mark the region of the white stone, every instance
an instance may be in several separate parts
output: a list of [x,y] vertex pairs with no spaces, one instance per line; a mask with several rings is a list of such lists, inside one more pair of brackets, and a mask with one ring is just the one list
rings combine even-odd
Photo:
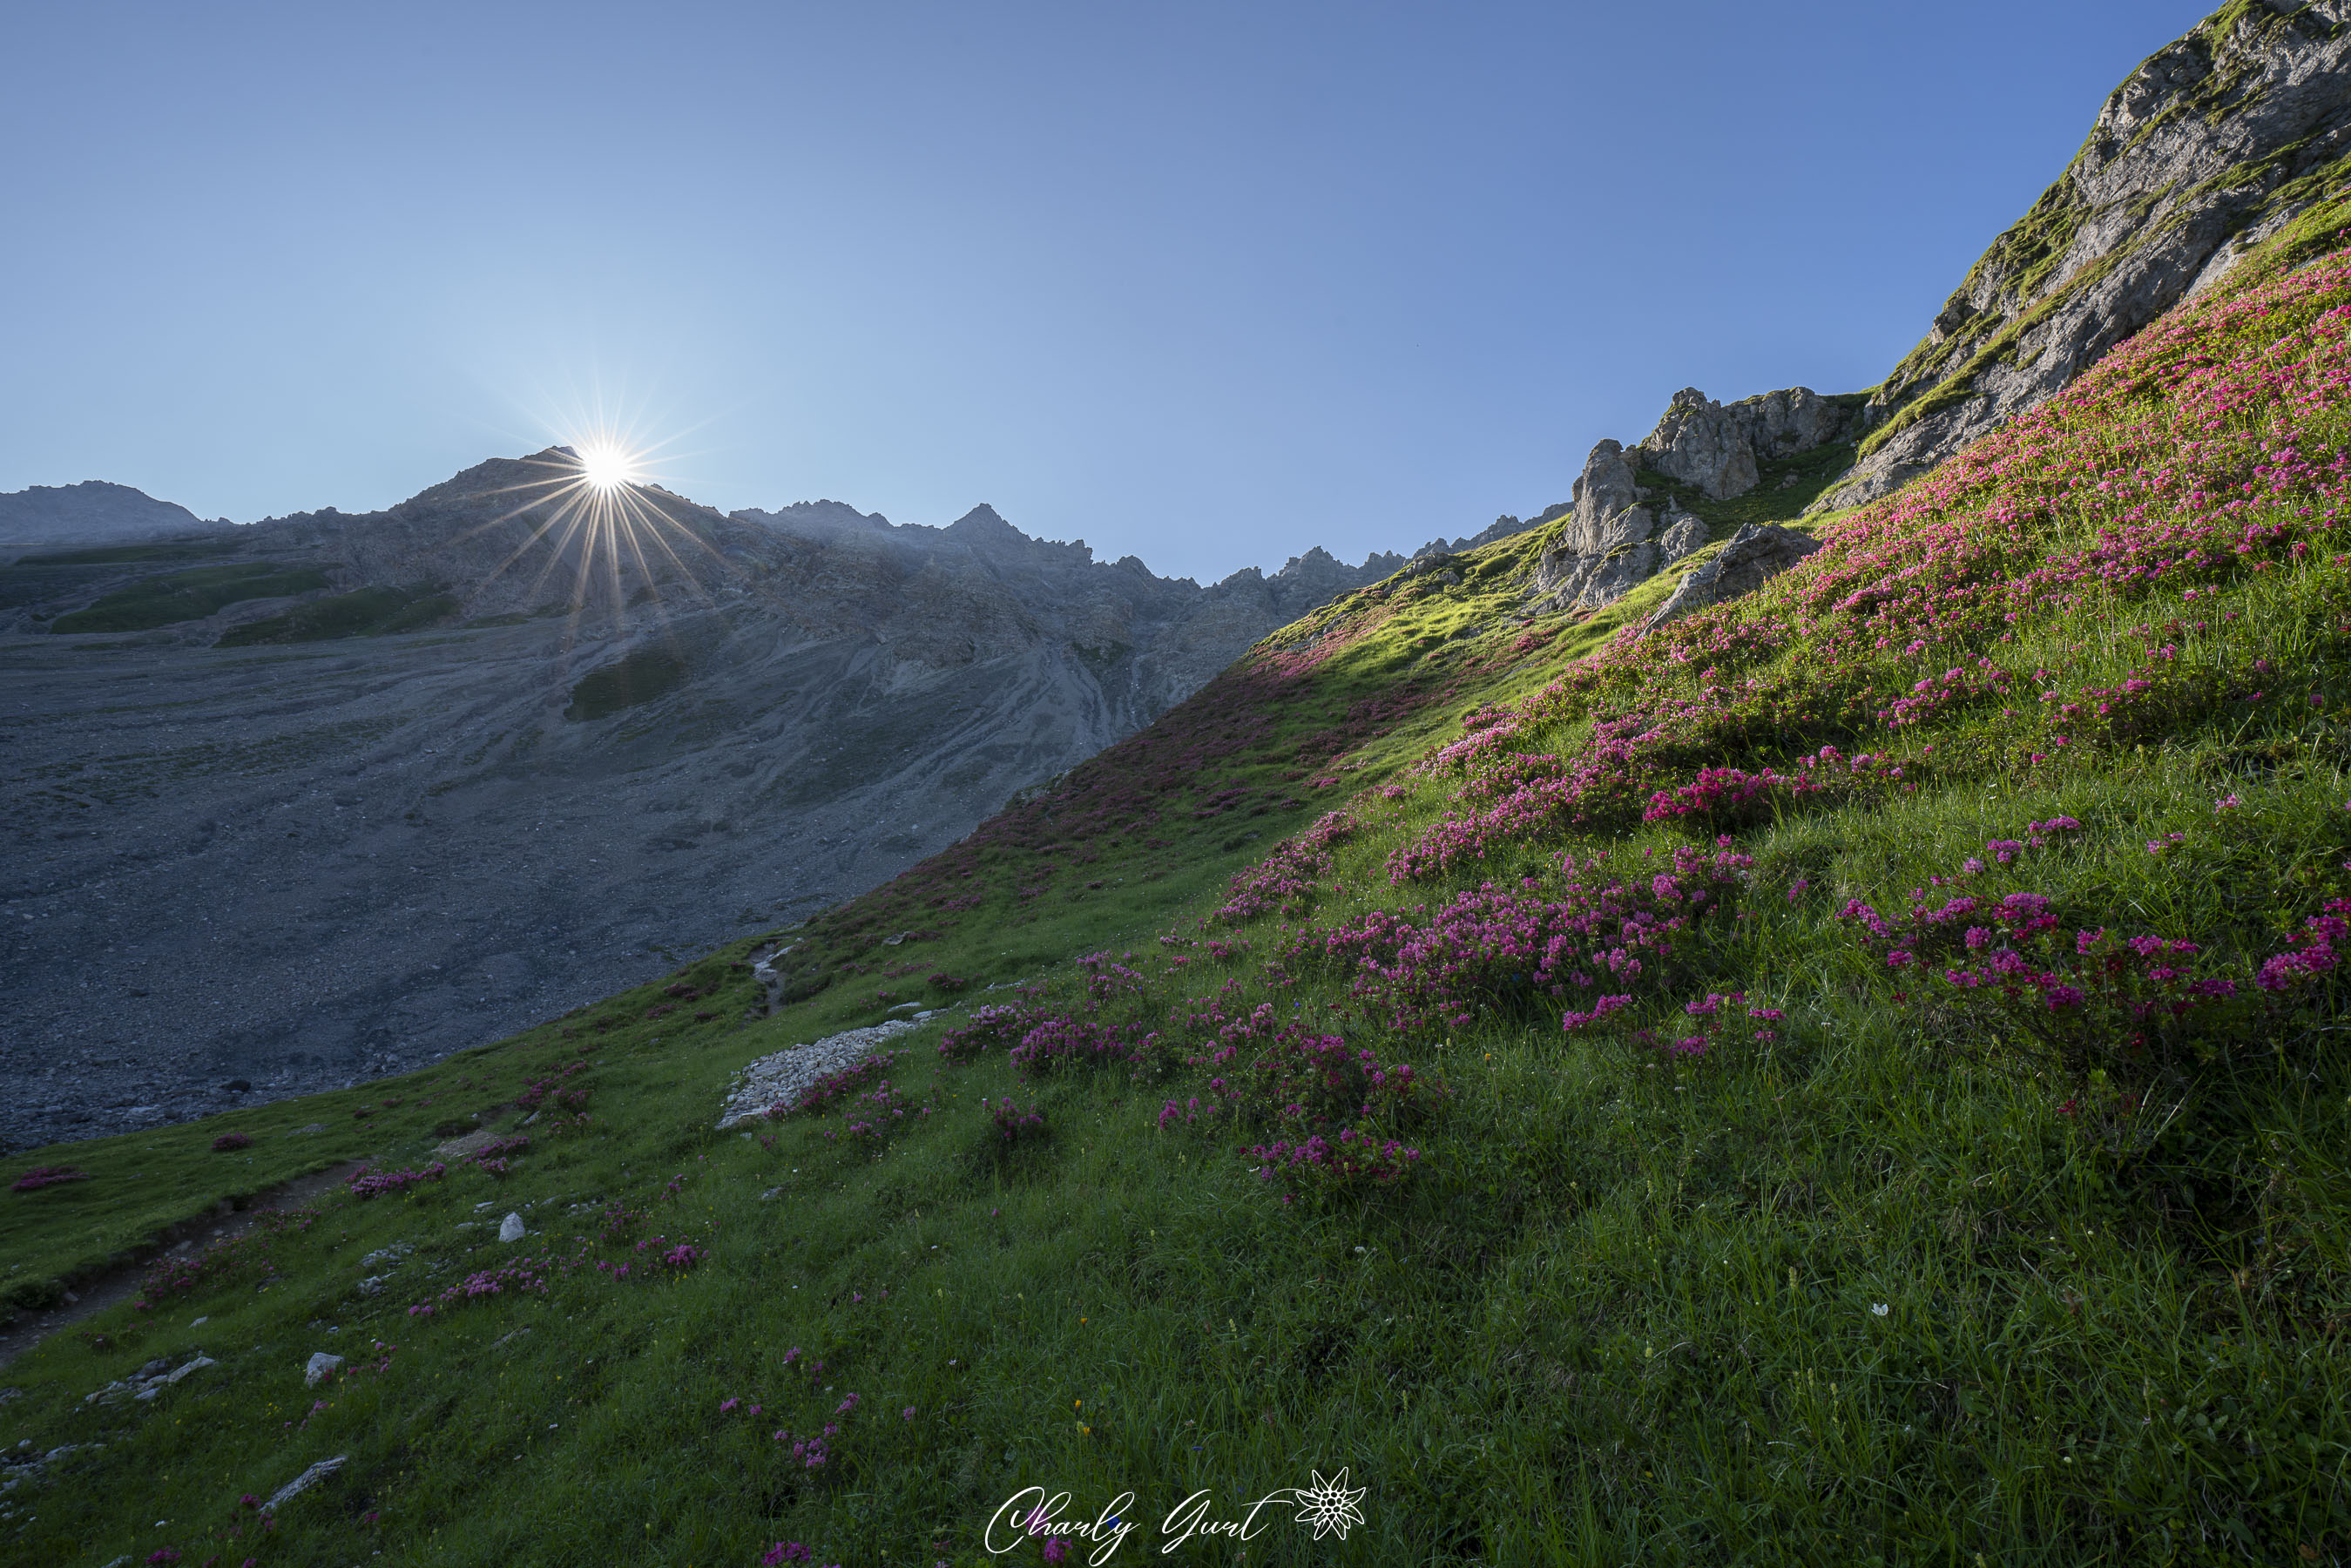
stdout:
[[270,1511],[333,1473],[347,1462],[348,1456],[338,1456],[315,1463],[271,1496],[263,1506],[262,1512]]
[[524,1239],[527,1233],[525,1226],[519,1213],[510,1212],[502,1222],[498,1233],[498,1239],[504,1243],[517,1242]]
[[344,1364],[344,1357],[319,1351],[312,1355],[306,1365],[305,1375],[306,1385],[314,1386]]

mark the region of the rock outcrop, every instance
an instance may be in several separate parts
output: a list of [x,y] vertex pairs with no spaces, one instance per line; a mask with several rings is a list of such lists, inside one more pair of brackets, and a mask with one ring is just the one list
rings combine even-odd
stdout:
[[1645,503],[1649,492],[1638,483],[1631,455],[1614,440],[1603,440],[1593,448],[1573,486],[1573,498],[1557,542],[1541,555],[1535,574],[1535,594],[1558,609],[1593,609],[1607,604],[1655,573],[1660,562],[1657,546],[1651,539],[1657,519]]
[[2145,62],[2106,99],[2077,156],[2022,219],[1995,240],[1936,316],[1924,340],[1894,369],[1870,402],[1866,419],[1874,428],[1851,475],[1815,502],[1815,508],[1851,507],[1886,494],[2003,421],[2054,394],[2108,349],[2226,273],[2241,256],[2351,176],[2351,0],[2268,0],[2228,6]]
[[1771,525],[1752,524],[1742,527],[1714,559],[1685,575],[1674,593],[1645,623],[1651,629],[1708,606],[1746,594],[1819,549],[1821,542],[1797,530]]
[[1458,538],[1448,542],[1441,538],[1430,541],[1415,551],[1411,559],[1417,559],[1428,557],[1460,553],[1505,538],[1513,537],[1548,523],[1572,510],[1572,503],[1560,503],[1524,521],[1510,513],[1499,516],[1492,525],[1474,535]]
[[[1555,610],[1592,610],[1605,606],[1709,542],[1710,530],[1703,519],[1640,481],[1645,472],[1677,481],[1717,501],[1733,498],[1755,487],[1762,463],[1784,459],[1848,437],[1855,423],[1850,399],[1832,399],[1798,386],[1722,405],[1692,388],[1678,392],[1652,434],[1634,448],[1605,439],[1593,448],[1563,515],[1566,520],[1538,562],[1532,589],[1537,604]],[[1748,574],[1733,571],[1714,597],[1731,597]]]
[[1804,388],[1796,387],[1745,399],[1727,406],[1711,401],[1693,387],[1677,392],[1656,429],[1639,444],[1643,465],[1694,486],[1716,500],[1733,498],[1753,488],[1760,479],[1760,462],[1791,456],[1846,437],[1857,421],[1852,409]]

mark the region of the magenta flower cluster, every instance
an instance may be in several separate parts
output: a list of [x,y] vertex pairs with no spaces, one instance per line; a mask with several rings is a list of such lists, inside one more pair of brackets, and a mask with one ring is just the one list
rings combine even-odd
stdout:
[[1331,812],[1280,845],[1260,862],[1233,876],[1226,902],[1212,916],[1228,924],[1240,924],[1278,911],[1296,919],[1309,914],[1319,893],[1319,879],[1330,871],[1335,847],[1356,835],[1361,824],[1345,810]]
[[429,1181],[438,1181],[446,1175],[446,1167],[439,1161],[419,1170],[377,1170],[363,1165],[346,1176],[346,1185],[354,1199],[364,1201],[388,1193],[398,1193]]
[[1529,876],[1515,889],[1490,883],[1460,894],[1435,910],[1375,911],[1327,931],[1307,931],[1294,937],[1288,952],[1293,963],[1324,962],[1351,976],[1350,995],[1365,1018],[1398,1033],[1468,1024],[1480,1009],[1518,1007],[1539,997],[1628,995],[1669,982],[1677,955],[1706,921],[1742,896],[1752,859],[1729,849],[1676,846],[1662,866],[1652,860],[1645,872],[1604,854],[1582,861],[1570,852],[1561,860],[1562,881],[1551,883]]
[[990,1004],[975,1009],[967,1023],[944,1030],[938,1048],[939,1054],[953,1063],[973,1061],[992,1046],[1009,1046],[1019,1041],[1041,1016],[1033,1008],[1019,1005]]
[[37,1166],[25,1170],[12,1184],[12,1190],[27,1192],[56,1185],[91,1179],[88,1174],[71,1166]]
[[1041,1112],[1033,1105],[1022,1108],[1011,1097],[1006,1097],[991,1107],[983,1101],[992,1126],[1000,1139],[1008,1144],[1033,1140],[1043,1136],[1046,1131],[1046,1120]]

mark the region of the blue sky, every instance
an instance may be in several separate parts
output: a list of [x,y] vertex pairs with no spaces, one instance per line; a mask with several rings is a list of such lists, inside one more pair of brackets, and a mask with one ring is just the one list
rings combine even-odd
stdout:
[[1976,255],[2056,175],[2115,84],[2207,9],[2168,0],[1975,0],[1962,8],[1863,3],[1031,5],[410,4],[14,6],[5,29],[12,89],[0,103],[0,489],[106,477],[237,521],[316,507],[382,507],[489,455],[528,452],[611,416],[663,444],[654,468],[679,490],[729,509],[830,497],[904,522],[946,523],[983,499],[1026,529],[1207,580],[1322,544],[1353,560],[1562,500],[1593,440],[1639,438],[1683,384],[1727,399],[1796,383],[1833,392],[1873,384],[1911,344]]

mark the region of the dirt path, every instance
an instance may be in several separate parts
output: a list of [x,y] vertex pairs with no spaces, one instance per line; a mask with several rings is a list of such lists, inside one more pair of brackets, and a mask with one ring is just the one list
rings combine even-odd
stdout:
[[140,1257],[72,1288],[62,1303],[41,1312],[21,1312],[0,1329],[0,1368],[48,1337],[134,1297],[149,1263],[161,1255],[194,1249],[214,1239],[235,1238],[251,1228],[264,1213],[298,1207],[343,1182],[362,1162],[346,1162],[252,1196],[244,1209],[221,1208],[172,1227],[154,1242],[137,1249]]

